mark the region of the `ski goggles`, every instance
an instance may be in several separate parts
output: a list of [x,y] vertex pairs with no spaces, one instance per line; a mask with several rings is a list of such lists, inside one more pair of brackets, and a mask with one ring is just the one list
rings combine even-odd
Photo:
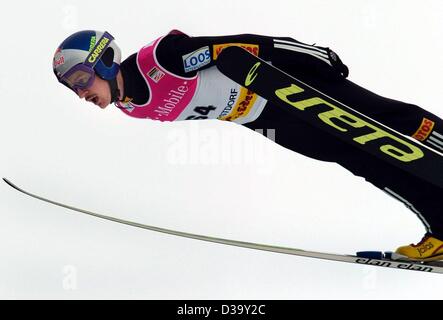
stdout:
[[78,64],[74,66],[58,80],[72,90],[77,93],[79,89],[85,90],[91,87],[93,83],[95,78],[95,74],[94,67],[100,60],[106,50],[114,39],[108,32],[105,32],[100,39],[96,42],[94,47],[90,51],[87,57],[83,63]]

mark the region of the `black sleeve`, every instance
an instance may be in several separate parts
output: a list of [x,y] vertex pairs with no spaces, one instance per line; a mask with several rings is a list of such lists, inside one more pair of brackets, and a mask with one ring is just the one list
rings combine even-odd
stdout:
[[[286,65],[292,69],[296,68],[303,72],[309,72],[328,77],[330,76],[347,77],[348,73],[347,67],[343,64],[338,56],[330,48],[306,44],[298,41],[289,37],[275,37],[250,34],[246,34],[222,36],[217,36],[191,37],[184,34],[171,34],[163,38],[157,49],[157,58],[160,64],[169,71],[178,75],[189,77],[195,75],[196,71],[208,68],[215,65],[215,60],[220,47],[229,44],[242,44],[251,51],[257,50],[258,56],[263,59],[271,62],[278,67],[284,69]],[[186,72],[184,65],[184,57],[189,54],[205,47],[209,48],[211,59],[209,63],[202,66],[195,70]]]

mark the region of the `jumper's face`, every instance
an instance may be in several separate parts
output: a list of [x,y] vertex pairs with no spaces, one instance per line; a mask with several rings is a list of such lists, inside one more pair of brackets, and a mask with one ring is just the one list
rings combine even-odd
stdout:
[[96,75],[93,83],[89,88],[85,89],[77,89],[77,93],[80,98],[92,103],[98,106],[103,109],[107,107],[111,102],[111,97],[110,88],[107,82]]

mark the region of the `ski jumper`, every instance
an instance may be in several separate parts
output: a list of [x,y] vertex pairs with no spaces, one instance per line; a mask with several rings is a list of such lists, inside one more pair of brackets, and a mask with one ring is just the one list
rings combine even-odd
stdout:
[[216,119],[236,122],[253,130],[275,129],[275,142],[284,147],[315,159],[337,163],[357,176],[363,177],[372,184],[403,203],[417,215],[428,233],[443,239],[443,208],[440,202],[443,190],[417,177],[410,175],[363,151],[353,147],[295,117],[291,117],[283,110],[235,83],[220,73],[215,66],[218,55],[223,48],[232,45],[240,46],[293,76],[339,101],[399,132],[414,138],[435,150],[443,153],[443,119],[415,105],[385,98],[363,88],[348,80],[348,68],[343,64],[338,55],[329,48],[305,44],[288,37],[270,37],[250,34],[215,37],[191,37],[176,31],[158,39],[125,60],[120,66],[124,80],[125,101],[115,104],[129,116],[165,121],[201,119]]

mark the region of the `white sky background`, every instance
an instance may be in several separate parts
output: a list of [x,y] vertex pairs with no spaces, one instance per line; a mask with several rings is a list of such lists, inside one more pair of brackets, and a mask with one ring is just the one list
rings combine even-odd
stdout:
[[[443,118],[441,95],[443,60],[443,2],[434,0],[421,4],[416,1],[283,1],[171,1],[147,2],[125,0],[101,2],[81,1],[2,1],[0,94],[3,98],[0,128],[1,145],[0,174],[32,192],[79,207],[161,227],[233,239],[338,253],[353,253],[359,250],[394,250],[398,245],[419,241],[424,231],[419,221],[405,206],[337,165],[316,161],[291,152],[238,125],[216,121],[165,123],[133,119],[111,106],[103,110],[81,101],[57,82],[52,72],[51,59],[58,44],[71,33],[83,29],[107,30],[113,34],[126,57],[154,39],[175,28],[194,36],[251,33],[292,37],[301,41],[333,48],[350,68],[349,79],[381,95],[417,104]],[[442,298],[443,276],[325,261],[224,246],[159,234],[93,218],[29,198],[0,183],[0,298],[29,298],[86,299],[109,298],[162,299],[305,299]]]

